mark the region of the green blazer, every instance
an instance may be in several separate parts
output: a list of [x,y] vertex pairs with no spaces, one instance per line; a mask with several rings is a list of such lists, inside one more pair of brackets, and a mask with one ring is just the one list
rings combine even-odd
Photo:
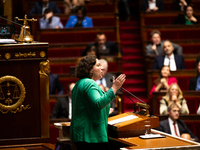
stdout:
[[84,78],[77,81],[72,91],[72,117],[70,129],[70,137],[72,142],[82,142],[95,143],[108,142],[107,133],[107,123],[109,114],[110,104],[116,97],[111,87],[106,93],[101,90],[101,89],[96,83],[93,79],[88,78]]

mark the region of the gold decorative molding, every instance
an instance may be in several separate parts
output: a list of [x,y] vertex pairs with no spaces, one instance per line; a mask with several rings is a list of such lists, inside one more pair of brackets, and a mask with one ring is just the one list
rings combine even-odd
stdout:
[[44,58],[46,55],[47,54],[43,51],[40,52],[40,57]]
[[15,57],[18,58],[25,57],[23,58],[30,57],[35,57],[36,55],[36,53],[35,52],[23,53],[18,52],[20,53],[15,53]]
[[50,66],[49,60],[44,61],[40,62],[40,69],[39,73],[42,74],[47,75],[45,76],[49,76],[47,74],[48,70],[49,72]]
[[26,92],[25,93],[25,88],[22,82],[17,78],[16,77],[7,75],[0,78],[0,112],[4,114],[8,113],[10,111],[11,113],[15,113],[20,112],[23,110],[29,109],[31,108],[29,104],[26,106],[22,105],[23,101],[24,101]]
[[10,59],[11,55],[10,53],[6,53],[5,56],[6,59]]

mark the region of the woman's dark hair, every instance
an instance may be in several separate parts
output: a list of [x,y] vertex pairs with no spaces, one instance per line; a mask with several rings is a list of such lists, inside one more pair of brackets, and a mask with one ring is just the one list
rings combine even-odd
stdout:
[[90,72],[93,67],[96,63],[96,56],[94,55],[88,55],[86,56],[81,59],[76,67],[75,72],[75,76],[80,79],[85,78],[91,78],[92,76],[92,74]]
[[86,17],[86,10],[85,6],[81,6],[83,5],[79,6],[76,8],[76,12],[77,14],[80,9],[81,11],[84,17],[85,15]]

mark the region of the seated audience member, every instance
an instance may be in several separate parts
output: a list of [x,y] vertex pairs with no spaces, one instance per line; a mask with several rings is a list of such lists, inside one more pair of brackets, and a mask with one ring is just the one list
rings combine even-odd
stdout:
[[176,11],[185,11],[186,6],[187,6],[191,4],[191,0],[174,0],[173,3],[173,10]]
[[[163,48],[163,45],[164,41],[161,41],[161,35],[160,31],[156,30],[154,30],[150,33],[151,39],[151,43],[145,47],[146,53],[146,55],[161,55],[159,56],[165,55]],[[174,48],[174,49],[173,53],[176,54],[182,55],[182,47],[179,45],[171,42]]]
[[200,115],[200,103],[199,106],[197,110],[197,114]]
[[68,21],[67,22],[65,26],[66,28],[75,27],[84,27],[82,28],[89,27],[93,27],[93,25],[92,18],[86,16],[86,8],[83,6],[79,6],[76,11],[76,15],[72,15],[70,16]]
[[[88,49],[90,49],[91,46],[95,46],[100,57],[101,56],[105,56],[114,55],[118,53],[118,48],[117,44],[111,41],[107,41],[106,39],[106,35],[102,32],[98,32],[100,33],[97,33],[96,38],[96,42],[94,43],[89,44],[86,48],[82,53],[81,56],[85,56]],[[120,52],[122,55],[122,51],[120,48]]]
[[[111,74],[107,72],[108,70],[108,62],[104,59],[99,59],[100,64],[101,62],[102,70],[102,77],[101,79],[96,81],[97,84],[99,85],[103,85],[105,89],[104,91],[108,91],[112,86],[112,82],[110,80],[111,78],[112,80],[114,75]],[[110,117],[112,114],[112,116],[117,114],[117,110],[115,110],[115,101],[112,101],[111,106],[110,113]]]
[[[109,117],[113,116],[117,114],[117,110],[115,108],[115,100],[113,100],[110,105]],[[99,84],[100,88],[105,92],[107,92],[106,88],[101,84]]]
[[197,75],[194,77],[190,79],[189,84],[189,90],[198,91],[200,91],[200,60],[198,61],[197,70]]
[[88,49],[87,50],[86,55],[95,55],[99,60],[99,55],[97,50],[95,46],[94,45],[92,46]]
[[160,71],[158,79],[157,78],[150,92],[150,95],[151,97],[153,92],[163,91],[167,91],[169,87],[172,83],[177,83],[177,79],[174,77],[170,77],[170,75],[171,75],[169,66],[163,66]]
[[180,113],[183,114],[189,114],[189,111],[186,100],[183,97],[182,91],[181,90],[177,83],[172,83],[168,89],[166,94],[160,101],[160,115],[166,115],[167,113],[167,107],[168,107],[173,104],[177,104],[178,105],[180,109]]
[[171,42],[170,41],[166,41],[163,43],[163,47],[165,55],[163,56],[156,56],[153,66],[153,70],[157,70],[161,69],[163,65],[167,65],[170,66],[170,70],[172,71],[176,71],[178,69],[185,69],[185,65],[183,56],[181,55],[173,54],[174,47],[173,46]]
[[49,73],[51,72],[50,67],[49,70],[46,71],[47,75],[48,73],[49,79],[49,95],[53,95],[57,93],[59,95],[61,95],[65,93],[65,91],[61,83],[60,82],[59,77],[58,79],[58,75]]
[[68,85],[68,96],[62,97],[58,97],[55,105],[51,113],[50,119],[51,117],[51,119],[62,118],[67,118],[71,119],[71,105],[72,101],[71,103],[72,90],[75,84],[76,83],[72,83]]
[[63,24],[61,22],[59,17],[53,15],[53,11],[49,8],[47,8],[44,12],[44,17],[42,17],[39,21],[41,30],[42,29],[54,29],[63,28]]
[[195,63],[195,67],[193,68],[197,68],[198,64],[200,60],[200,56],[198,57],[197,58]]
[[187,5],[189,6],[186,6],[185,14],[179,14],[177,18],[175,19],[174,24],[187,25],[199,24],[199,22],[198,17],[194,15],[194,10],[192,5]]
[[188,128],[184,122],[184,121],[179,119],[180,113],[180,109],[178,104],[174,103],[168,107],[167,112],[169,117],[167,118],[169,119],[164,120],[159,123],[159,128],[158,126],[157,130],[170,134],[172,134],[174,136],[183,137],[183,138],[186,136],[182,134],[189,134],[191,138],[190,140],[193,140],[198,141],[198,139]]
[[71,14],[69,13],[74,13],[76,8],[80,6],[84,6],[85,4],[85,0],[64,0],[64,13],[67,15]]
[[33,7],[30,11],[28,15],[28,19],[29,18],[33,17],[31,16],[35,14],[39,15],[43,15],[45,10],[45,9],[50,8],[53,12],[55,14],[59,14],[61,13],[56,4],[57,3],[52,1],[46,0],[40,0],[37,2],[35,2]]
[[141,8],[143,12],[147,12],[160,11],[164,11],[164,5],[163,0],[143,0],[142,3],[142,4]]

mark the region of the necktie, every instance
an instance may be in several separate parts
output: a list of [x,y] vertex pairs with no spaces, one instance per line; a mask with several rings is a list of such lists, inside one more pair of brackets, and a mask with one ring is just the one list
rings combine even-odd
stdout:
[[174,127],[174,130],[176,135],[178,136],[177,131],[175,124],[175,122],[173,123]]
[[102,77],[100,80],[100,84],[102,84],[103,86]]

